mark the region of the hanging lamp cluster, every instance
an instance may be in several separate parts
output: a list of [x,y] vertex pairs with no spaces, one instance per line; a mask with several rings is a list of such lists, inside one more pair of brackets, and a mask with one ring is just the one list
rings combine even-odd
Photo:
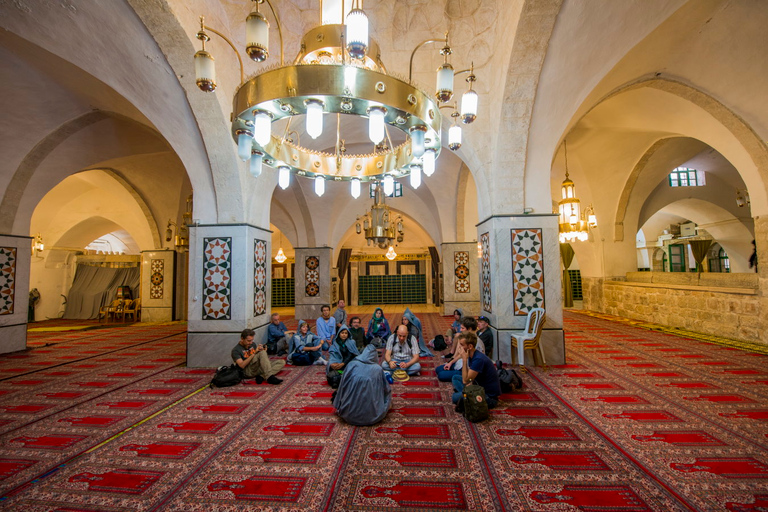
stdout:
[[[398,215],[393,214],[389,207],[385,202],[386,190],[385,186],[388,180],[385,180],[384,185],[377,184],[374,191],[374,202],[370,210],[356,220],[356,234],[364,233],[368,246],[375,245],[382,249],[388,246],[393,253],[392,245],[396,242],[401,243],[404,239],[404,226],[402,217]],[[392,180],[392,187],[394,187],[394,180]]]
[[[197,36],[203,48],[195,54],[196,83],[203,92],[212,92],[217,88],[214,58],[206,49],[210,32],[222,37],[235,51],[239,58],[241,82],[234,95],[231,133],[237,144],[239,158],[248,162],[251,175],[258,177],[264,165],[278,169],[278,184],[284,189],[290,186],[292,174],[313,179],[317,195],[324,194],[326,181],[349,181],[353,198],[359,196],[361,182],[382,182],[385,189],[393,188],[394,179],[409,176],[411,185],[416,188],[422,183],[422,175],[429,177],[433,174],[442,145],[442,116],[440,111],[454,96],[454,77],[467,72],[468,90],[464,93],[459,110],[452,105],[454,122],[448,133],[450,150],[458,150],[461,145],[461,129],[458,122],[469,124],[477,118],[478,97],[472,86],[476,79],[472,68],[456,72],[448,60],[452,52],[447,38],[422,42],[412,51],[408,81],[389,75],[381,59],[379,46],[369,35],[368,19],[363,9],[362,0],[355,0],[343,23],[322,24],[310,30],[303,36],[299,53],[291,63],[284,63],[281,21],[270,0],[251,0],[255,7],[245,20],[246,44],[245,53],[255,62],[265,62],[270,56],[270,23],[259,8],[265,3],[270,7],[280,38],[280,65],[262,70],[246,81],[241,58],[234,44],[221,33],[205,25],[202,16]],[[445,61],[437,70],[435,95],[431,95],[417,88],[412,81],[413,61],[416,51],[430,43],[444,43],[440,52]],[[336,123],[336,142],[333,149],[312,149],[291,136],[291,124],[299,115],[304,117],[306,134],[313,140],[321,138],[330,119]],[[350,117],[367,120],[370,151],[347,151],[344,141],[355,137],[356,133],[342,133],[342,120]],[[284,129],[274,127],[280,121],[284,121]],[[394,129],[402,133],[397,137],[390,131]],[[393,139],[405,141],[393,145]]]
[[565,162],[566,173],[565,179],[562,183],[561,190],[562,197],[558,204],[559,222],[559,239],[560,243],[566,243],[576,241],[586,241],[589,237],[589,228],[593,228],[597,227],[597,220],[592,205],[588,206],[582,213],[581,208],[580,201],[576,196],[574,183],[569,177],[567,157],[567,142],[564,142]]

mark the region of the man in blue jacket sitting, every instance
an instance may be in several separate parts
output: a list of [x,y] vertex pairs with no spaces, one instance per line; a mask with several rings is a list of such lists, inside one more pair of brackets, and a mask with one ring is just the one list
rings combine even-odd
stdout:
[[294,331],[288,331],[286,325],[280,321],[280,315],[274,312],[271,316],[271,322],[268,327],[266,343],[267,347],[267,353],[271,355],[283,355],[287,353],[289,343],[294,334]]

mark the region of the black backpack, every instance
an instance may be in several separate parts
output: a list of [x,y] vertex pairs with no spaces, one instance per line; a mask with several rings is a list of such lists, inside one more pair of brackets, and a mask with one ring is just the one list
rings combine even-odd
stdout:
[[227,387],[236,385],[240,383],[242,379],[241,369],[235,364],[232,365],[219,367],[210,384],[213,387]]
[[523,388],[523,382],[519,375],[512,369],[503,369],[501,360],[498,360],[496,364],[497,368],[498,376],[502,393],[509,393],[519,391]]
[[433,341],[433,345],[435,350],[437,351],[441,351],[446,349],[447,347],[444,336],[439,334],[437,335],[436,335]]
[[463,389],[461,403],[464,417],[469,421],[475,423],[486,420],[490,415],[485,391],[482,386],[475,384],[469,384]]

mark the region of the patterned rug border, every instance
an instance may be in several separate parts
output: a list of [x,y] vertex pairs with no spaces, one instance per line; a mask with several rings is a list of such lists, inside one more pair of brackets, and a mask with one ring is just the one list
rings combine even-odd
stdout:
[[709,342],[719,345],[737,348],[762,354],[768,355],[768,346],[757,343],[750,342],[701,333],[680,328],[666,326],[643,321],[637,320],[586,310],[582,310],[566,309],[567,312],[620,323],[648,330],[660,332],[667,334]]

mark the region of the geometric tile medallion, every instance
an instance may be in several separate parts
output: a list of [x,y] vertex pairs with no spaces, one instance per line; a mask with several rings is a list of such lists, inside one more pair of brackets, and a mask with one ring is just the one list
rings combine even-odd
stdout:
[[512,249],[513,291],[514,311],[514,316],[526,316],[533,308],[544,308],[544,281],[542,231],[540,228],[531,228],[527,229],[511,229]]
[[491,289],[490,251],[489,233],[485,233],[480,235],[481,252],[482,256],[481,265],[482,291],[482,309],[485,311],[492,312]]
[[455,266],[454,273],[456,278],[455,285],[455,289],[456,293],[470,293],[469,268],[469,253],[464,251],[456,251],[454,254],[454,262]]
[[231,262],[232,258],[231,251],[232,237],[213,237],[204,239],[203,262],[203,303],[202,320],[231,320]]
[[150,299],[163,299],[163,294],[164,270],[164,260],[160,259],[152,259],[151,262],[150,291]]
[[255,239],[254,242],[254,316],[265,314],[266,310],[266,279],[267,241]]
[[306,284],[305,291],[306,296],[311,297],[317,296],[319,292],[319,273],[318,268],[320,263],[318,257],[314,256],[310,256],[306,258],[305,263],[306,270],[305,277]]
[[15,278],[17,259],[17,247],[0,247],[0,315],[14,314]]

